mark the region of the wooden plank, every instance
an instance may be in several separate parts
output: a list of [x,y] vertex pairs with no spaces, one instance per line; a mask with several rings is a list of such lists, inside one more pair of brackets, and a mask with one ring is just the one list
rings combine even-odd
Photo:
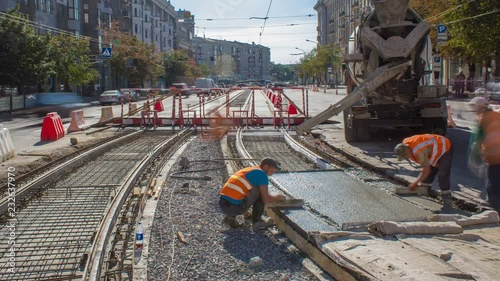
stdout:
[[178,231],[180,232],[177,232],[177,236],[179,240],[180,241],[185,244],[189,244],[188,243],[184,236],[182,232]]
[[313,245],[301,236],[296,232],[285,222],[270,208],[266,208],[266,213],[273,221],[298,248],[308,255],[308,257],[314,261],[318,265],[329,274],[337,280],[342,280],[355,281],[356,279],[349,273],[344,269],[337,264],[319,249]]
[[294,208],[301,207],[304,205],[304,201],[301,199],[297,199],[293,198],[289,199],[287,197],[287,199],[266,204],[266,207],[272,208],[270,207],[289,208]]

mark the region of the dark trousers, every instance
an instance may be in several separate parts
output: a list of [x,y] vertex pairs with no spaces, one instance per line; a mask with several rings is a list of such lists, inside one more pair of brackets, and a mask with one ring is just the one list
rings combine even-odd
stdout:
[[490,165],[488,169],[488,175],[489,181],[487,189],[488,196],[488,200],[491,207],[495,209],[496,211],[500,212],[500,165]]
[[221,207],[222,212],[228,216],[233,216],[242,215],[246,211],[252,206],[252,218],[254,222],[261,220],[261,216],[263,215],[264,211],[264,204],[261,198],[259,187],[250,189],[249,195],[243,199],[243,202],[239,205],[235,205],[224,199],[220,197],[219,203],[220,209]]
[[427,178],[421,182],[427,184],[432,184],[436,176],[438,176],[439,186],[442,191],[446,191],[450,190],[451,186],[450,178],[451,174],[451,167],[453,155],[453,148],[449,148],[451,149],[445,153],[437,162],[437,167],[431,166],[431,171]]

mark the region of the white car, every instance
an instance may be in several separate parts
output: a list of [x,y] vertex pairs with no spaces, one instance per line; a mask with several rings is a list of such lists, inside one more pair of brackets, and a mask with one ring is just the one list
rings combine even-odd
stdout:
[[109,104],[110,105],[114,103],[121,103],[121,99],[123,95],[121,91],[119,90],[111,90],[103,92],[100,96],[100,100],[99,101],[101,105],[105,105]]

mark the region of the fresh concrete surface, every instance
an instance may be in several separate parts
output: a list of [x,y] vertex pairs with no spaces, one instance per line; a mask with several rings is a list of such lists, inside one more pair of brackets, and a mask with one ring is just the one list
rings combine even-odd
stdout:
[[284,174],[277,174],[273,177],[297,198],[304,199],[310,206],[336,223],[340,225],[347,223],[368,222],[380,220],[387,220],[398,221],[423,218],[432,214],[432,212],[425,210],[398,197],[391,195],[385,191],[370,186],[357,179],[354,178],[342,171],[318,171],[314,172],[303,172]]

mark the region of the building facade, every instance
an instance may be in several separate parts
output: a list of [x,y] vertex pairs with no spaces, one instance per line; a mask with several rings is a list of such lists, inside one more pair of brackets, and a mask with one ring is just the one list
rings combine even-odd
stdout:
[[193,55],[193,41],[195,29],[195,19],[193,14],[192,16],[190,11],[182,10],[177,10],[177,23],[175,31],[175,38],[176,36],[175,45],[175,49],[182,49],[187,51],[190,57],[194,56]]
[[233,81],[252,79],[261,79],[268,80],[271,78],[270,73],[270,48],[260,45],[243,43],[235,41],[218,40],[200,37],[194,37],[193,41],[194,59],[197,65],[206,65],[212,71],[211,76],[217,80],[222,79]]
[[361,22],[364,15],[371,11],[370,0],[318,0],[317,4],[314,7],[318,14],[318,18],[317,33],[318,31],[317,41],[319,45],[329,45],[339,43],[341,48],[345,50],[350,35]]

